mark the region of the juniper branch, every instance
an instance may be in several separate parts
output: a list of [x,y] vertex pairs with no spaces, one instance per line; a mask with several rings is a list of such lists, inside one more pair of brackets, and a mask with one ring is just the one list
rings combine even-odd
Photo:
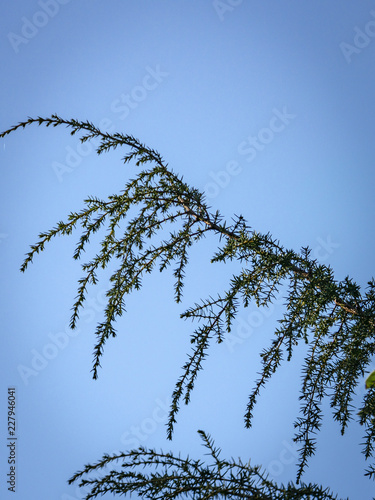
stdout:
[[[195,460],[153,450],[142,447],[138,449],[115,455],[106,455],[96,464],[88,465],[81,471],[77,472],[69,481],[70,484],[79,481],[79,487],[91,488],[84,500],[90,500],[108,492],[117,493],[124,496],[136,492],[144,498],[153,499],[170,499],[189,498],[199,500],[220,499],[277,500],[308,500],[313,498],[323,500],[337,500],[337,496],[333,496],[329,489],[313,484],[302,484],[297,488],[292,482],[287,485],[278,485],[267,478],[267,474],[258,466],[253,466],[250,462],[243,464],[240,459],[225,460],[220,457],[220,449],[215,447],[213,439],[200,429],[199,434],[212,459],[212,464],[206,465],[199,460]],[[88,475],[94,472],[107,469],[115,463],[121,463],[120,470],[112,469],[98,479],[91,479]]]
[[[348,278],[337,283],[331,269],[312,260],[309,248],[302,248],[300,253],[283,248],[279,241],[251,229],[242,216],[236,216],[229,225],[219,212],[212,213],[202,193],[188,185],[166,165],[158,152],[147,147],[131,135],[103,133],[88,121],[66,120],[54,115],[49,118],[30,118],[0,134],[1,138],[16,130],[34,124],[49,126],[65,125],[74,134],[80,131],[82,142],[95,138],[99,139],[98,155],[122,145],[129,150],[123,158],[124,164],[134,161],[136,166],[149,166],[128,182],[120,195],[110,195],[106,201],[93,198],[85,200],[85,209],[70,214],[67,222],[60,222],[52,230],[40,234],[38,243],[32,246],[21,268],[23,272],[36,254],[43,251],[46,243],[58,235],[69,235],[80,225],[82,232],[73,257],[79,260],[92,234],[105,228],[107,232],[101,243],[101,250],[91,262],[81,265],[85,275],[80,281],[71,321],[72,328],[76,324],[79,309],[84,305],[88,285],[98,283],[97,269],[106,268],[111,261],[117,261],[119,266],[110,279],[112,286],[107,293],[108,303],[104,312],[104,321],[98,324],[93,369],[95,379],[106,339],[117,334],[113,324],[125,309],[124,296],[140,288],[145,274],[150,273],[157,265],[162,271],[175,262],[175,300],[180,301],[190,246],[209,234],[224,242],[212,259],[211,263],[237,261],[245,266],[239,274],[233,276],[225,294],[186,311],[180,316],[204,322],[192,335],[193,352],[189,357],[174,391],[168,429],[170,438],[181,398],[187,403],[213,335],[220,342],[230,330],[240,305],[247,307],[253,299],[258,306],[268,306],[284,286],[289,285],[285,304],[286,310],[269,348],[261,353],[263,367],[260,377],[250,397],[245,415],[245,425],[250,427],[253,408],[261,388],[282,363],[284,349],[289,361],[300,341],[311,345],[302,370],[301,408],[302,416],[297,422],[296,440],[302,443],[298,480],[307,463],[307,458],[316,450],[312,435],[320,428],[320,403],[324,397],[330,397],[335,419],[340,422],[342,433],[353,414],[352,395],[367,369],[375,352],[375,280],[368,282],[368,291],[362,294],[358,285]],[[369,392],[364,398],[359,412],[360,422],[366,429],[364,448],[366,459],[373,456],[375,434],[374,401]],[[165,239],[164,234],[171,224],[179,226]],[[133,220],[129,220],[130,207],[139,211]],[[369,466],[368,475],[375,478],[374,467]]]

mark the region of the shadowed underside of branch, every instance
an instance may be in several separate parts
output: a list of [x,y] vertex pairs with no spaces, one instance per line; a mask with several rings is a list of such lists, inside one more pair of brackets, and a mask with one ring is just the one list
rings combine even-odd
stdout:
[[[66,125],[73,134],[80,132],[82,142],[95,138],[99,139],[98,154],[123,146],[127,148],[124,163],[134,161],[135,165],[142,168],[134,179],[129,180],[122,191],[103,200],[92,197],[84,201],[84,208],[78,212],[71,212],[66,221],[59,222],[56,227],[39,235],[39,241],[32,246],[21,268],[24,272],[28,265],[54,236],[71,234],[80,227],[81,233],[73,257],[80,259],[93,234],[100,230],[105,231],[99,250],[92,260],[82,265],[83,275],[78,284],[78,291],[71,319],[71,328],[75,327],[85,300],[88,286],[98,283],[97,271],[106,268],[111,261],[117,263],[117,268],[111,275],[103,321],[96,328],[97,341],[94,350],[93,377],[97,378],[100,361],[106,341],[117,334],[114,323],[124,313],[126,296],[142,286],[144,276],[156,269],[162,271],[173,265],[175,300],[181,302],[189,248],[208,234],[218,239],[219,247],[212,258],[211,263],[237,261],[243,265],[240,273],[233,275],[225,290],[188,308],[180,317],[200,323],[191,336],[192,348],[173,393],[167,432],[171,439],[181,400],[187,405],[212,340],[220,343],[230,331],[240,307],[247,307],[252,300],[260,307],[268,307],[283,288],[285,299],[285,310],[270,346],[261,353],[262,369],[250,395],[244,417],[246,428],[251,426],[253,409],[262,388],[285,359],[290,360],[299,343],[309,344],[308,353],[302,366],[301,411],[295,423],[295,440],[301,444],[297,483],[305,469],[309,458],[315,451],[315,437],[321,425],[321,404],[324,398],[329,398],[335,420],[339,422],[342,434],[359,409],[359,421],[365,428],[363,451],[367,459],[373,458],[375,431],[375,403],[374,388],[367,392],[358,410],[353,408],[353,399],[357,387],[368,369],[375,351],[375,283],[372,279],[364,293],[348,276],[342,281],[335,280],[332,269],[312,259],[308,247],[296,252],[285,248],[268,234],[262,234],[251,229],[242,216],[235,216],[228,224],[218,211],[212,212],[205,200],[204,194],[193,188],[171,170],[158,153],[129,135],[103,133],[91,123],[74,120],[65,120],[53,114],[51,118],[30,118],[2,133],[0,137],[32,124],[51,126]],[[371,465],[366,473],[375,479],[375,468]]]

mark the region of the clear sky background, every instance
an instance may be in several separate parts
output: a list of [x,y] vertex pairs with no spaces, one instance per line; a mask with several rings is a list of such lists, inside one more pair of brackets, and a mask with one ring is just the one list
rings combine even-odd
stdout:
[[[242,213],[253,229],[272,235],[288,248],[311,247],[314,258],[333,267],[337,280],[349,275],[363,287],[374,274],[374,169],[375,7],[371,1],[208,1],[163,1],[22,0],[7,3],[0,20],[1,94],[1,131],[30,116],[58,114],[65,118],[86,119],[105,129],[131,134],[159,151],[172,168],[192,185],[205,191],[214,210],[219,209],[227,218]],[[67,329],[81,269],[71,258],[78,234],[52,242],[24,275],[18,271],[25,255],[41,231],[47,230],[73,210],[80,210],[87,195],[102,197],[118,192],[136,172],[134,166],[120,164],[121,150],[99,157],[64,128],[47,129],[34,127],[11,135],[0,143],[1,192],[0,203],[1,328],[0,455],[1,498],[79,500],[80,492],[65,482],[75,471],[109,453],[142,445],[202,458],[204,451],[196,431],[201,428],[211,434],[225,457],[239,457],[267,467],[271,479],[285,482],[295,479],[296,461],[292,424],[298,413],[299,369],[303,352],[279,371],[264,391],[257,406],[252,430],[243,429],[243,414],[260,366],[258,352],[267,346],[283,307],[279,304],[267,311],[257,311],[255,305],[240,312],[231,338],[219,346],[214,346],[193,392],[191,404],[180,411],[173,441],[167,442],[165,425],[170,397],[189,350],[189,336],[195,325],[179,320],[179,314],[196,301],[224,289],[234,269],[208,264],[218,241],[213,237],[192,250],[183,305],[174,305],[171,273],[146,277],[143,289],[127,300],[127,312],[118,323],[118,337],[107,342],[98,381],[93,381],[90,374],[96,322],[101,321],[107,276],[92,291],[76,332]],[[317,450],[303,479],[331,487],[340,497],[361,500],[373,497],[374,484],[362,476],[365,464],[361,450],[362,429],[354,420],[343,438],[327,407]],[[17,388],[17,494],[7,492],[7,387]],[[364,394],[363,383],[358,389],[358,402]]]

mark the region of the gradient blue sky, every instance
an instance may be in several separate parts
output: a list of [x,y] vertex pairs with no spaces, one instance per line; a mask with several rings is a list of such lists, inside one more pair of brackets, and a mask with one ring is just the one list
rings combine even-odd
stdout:
[[[363,287],[373,275],[374,156],[375,8],[371,1],[230,1],[214,2],[162,1],[22,0],[8,3],[0,18],[1,94],[1,131],[29,116],[58,114],[66,118],[87,119],[104,128],[132,134],[160,152],[171,167],[191,184],[207,192],[211,205],[228,216],[242,213],[253,228],[276,236],[287,247],[311,246],[314,258],[333,267],[339,280],[348,274]],[[76,500],[81,494],[65,482],[72,473],[106,453],[143,445],[202,457],[204,451],[196,431],[203,428],[213,436],[225,457],[236,456],[266,466],[272,479],[285,482],[296,478],[293,423],[298,411],[299,357],[281,369],[268,386],[256,409],[253,430],[243,429],[243,413],[259,367],[258,353],[267,344],[282,310],[280,303],[269,311],[257,311],[255,306],[240,312],[231,340],[213,349],[197,382],[190,406],[181,408],[173,442],[166,441],[164,424],[170,395],[186,358],[192,324],[179,321],[179,314],[197,300],[224,289],[233,270],[207,264],[217,242],[214,238],[193,249],[182,307],[174,304],[171,274],[148,276],[142,291],[127,299],[127,313],[118,323],[119,337],[107,343],[98,381],[93,381],[90,374],[95,324],[101,319],[107,280],[90,291],[90,300],[74,335],[67,327],[81,270],[71,257],[76,239],[59,239],[53,242],[23,276],[19,271],[24,256],[40,231],[47,230],[73,210],[79,210],[86,195],[103,197],[121,190],[126,180],[135,175],[135,167],[120,164],[121,150],[98,158],[88,146],[84,148],[64,129],[33,128],[10,135],[0,143],[1,193],[0,201],[1,335],[0,462],[1,498]],[[372,497],[374,485],[362,476],[365,464],[359,449],[363,430],[354,421],[343,438],[327,410],[318,449],[303,480],[329,485],[339,496],[360,500]],[[6,406],[7,387],[17,387],[17,493],[7,492]],[[365,391],[362,385],[358,390],[358,401]]]

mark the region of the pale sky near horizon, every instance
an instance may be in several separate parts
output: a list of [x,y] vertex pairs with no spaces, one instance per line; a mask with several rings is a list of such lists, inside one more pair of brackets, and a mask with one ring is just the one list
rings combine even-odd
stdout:
[[[8,4],[0,19],[1,93],[1,132],[29,116],[59,116],[91,121],[105,130],[131,134],[159,152],[172,169],[191,185],[205,191],[213,210],[219,209],[228,219],[240,213],[256,231],[270,233],[288,248],[311,247],[313,257],[332,267],[339,281],[349,274],[363,288],[374,275],[374,169],[375,7],[372,2],[233,1],[153,1],[22,0]],[[267,346],[282,311],[282,299],[271,310],[241,309],[231,336],[222,345],[214,346],[197,381],[190,406],[181,405],[173,441],[166,441],[165,423],[172,391],[190,350],[189,337],[196,325],[179,320],[179,314],[201,299],[226,289],[233,268],[207,264],[218,243],[213,236],[192,250],[182,306],[173,302],[173,276],[169,273],[146,276],[142,290],[127,299],[127,311],[117,324],[118,336],[106,344],[98,381],[91,380],[91,368],[95,326],[105,305],[106,275],[92,291],[76,331],[67,328],[81,270],[71,257],[79,233],[52,241],[24,274],[18,272],[25,254],[40,232],[50,229],[72,210],[80,210],[87,195],[102,197],[119,192],[127,180],[137,175],[135,166],[121,164],[122,150],[97,157],[89,144],[82,145],[63,127],[46,129],[34,126],[0,140],[1,195],[0,200],[1,312],[0,497],[21,500],[79,500],[81,493],[66,480],[86,464],[97,461],[103,454],[143,445],[199,458],[205,453],[196,430],[203,429],[212,435],[224,458],[236,457],[265,466],[271,479],[281,482],[294,481],[297,467],[292,425],[299,412],[299,369],[304,350],[290,363],[283,366],[260,397],[251,430],[242,428],[247,399],[259,371],[259,352]],[[363,431],[354,419],[343,438],[327,404],[317,450],[303,479],[330,487],[341,499],[362,500],[373,498],[374,485],[362,475],[366,466],[361,450]],[[16,452],[17,493],[7,491],[7,389],[16,386],[17,443]],[[355,402],[365,395],[361,385]]]

